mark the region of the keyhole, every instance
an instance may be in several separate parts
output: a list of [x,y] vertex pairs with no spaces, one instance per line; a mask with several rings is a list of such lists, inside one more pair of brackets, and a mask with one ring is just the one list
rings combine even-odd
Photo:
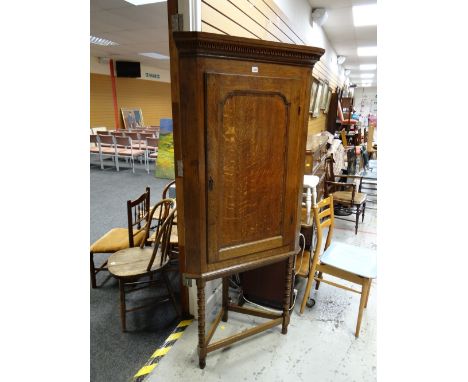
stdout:
[[210,178],[209,176],[208,187],[211,192],[213,189],[213,183],[214,183],[212,178],[210,175]]

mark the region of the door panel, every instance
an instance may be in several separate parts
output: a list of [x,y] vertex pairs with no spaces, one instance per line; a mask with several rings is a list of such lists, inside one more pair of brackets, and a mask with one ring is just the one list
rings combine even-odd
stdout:
[[286,245],[284,234],[288,223],[287,204],[288,142],[290,126],[291,90],[295,80],[278,78],[206,73],[206,82],[207,106],[206,137],[207,144],[208,220],[208,262],[220,261],[280,247]]

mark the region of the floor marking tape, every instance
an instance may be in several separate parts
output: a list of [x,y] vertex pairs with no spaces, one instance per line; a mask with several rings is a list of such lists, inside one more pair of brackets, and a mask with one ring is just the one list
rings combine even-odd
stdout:
[[193,320],[185,320],[180,322],[160,347],[156,349],[144,366],[135,374],[133,378],[133,382],[142,382],[156,366],[160,361],[169,351],[176,341],[180,338],[187,327],[191,324]]

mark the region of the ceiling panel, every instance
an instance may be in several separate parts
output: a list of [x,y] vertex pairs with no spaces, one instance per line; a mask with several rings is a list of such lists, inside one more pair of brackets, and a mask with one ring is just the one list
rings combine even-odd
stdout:
[[122,0],[91,0],[90,25],[90,34],[105,38],[121,44],[117,46],[106,46],[90,45],[90,54],[100,57],[105,57],[122,60],[138,61],[145,65],[168,70],[169,66],[169,60],[156,60],[138,54],[145,52],[157,52],[162,54],[169,55],[167,12],[166,3],[152,4],[137,6],[132,5]]
[[[377,46],[377,26],[355,27],[353,23],[352,5],[376,4],[377,0],[309,0],[310,5],[314,8],[322,7],[328,10],[328,18],[323,27],[324,31],[335,50],[338,55],[346,56],[346,60],[343,66],[347,69],[351,69],[351,75],[350,77],[352,81],[359,79],[359,65],[366,63],[377,63],[377,57],[361,57],[357,56],[357,46]],[[377,78],[372,79],[376,83]]]

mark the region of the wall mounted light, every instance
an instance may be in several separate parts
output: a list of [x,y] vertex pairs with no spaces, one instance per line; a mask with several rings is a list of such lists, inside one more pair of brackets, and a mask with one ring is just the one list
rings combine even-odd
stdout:
[[344,63],[346,59],[346,57],[344,56],[339,56],[341,55],[337,56],[337,63],[340,65]]
[[311,19],[311,20],[321,26],[324,25],[327,20],[328,16],[328,14],[325,8],[314,8],[313,10],[312,8]]

